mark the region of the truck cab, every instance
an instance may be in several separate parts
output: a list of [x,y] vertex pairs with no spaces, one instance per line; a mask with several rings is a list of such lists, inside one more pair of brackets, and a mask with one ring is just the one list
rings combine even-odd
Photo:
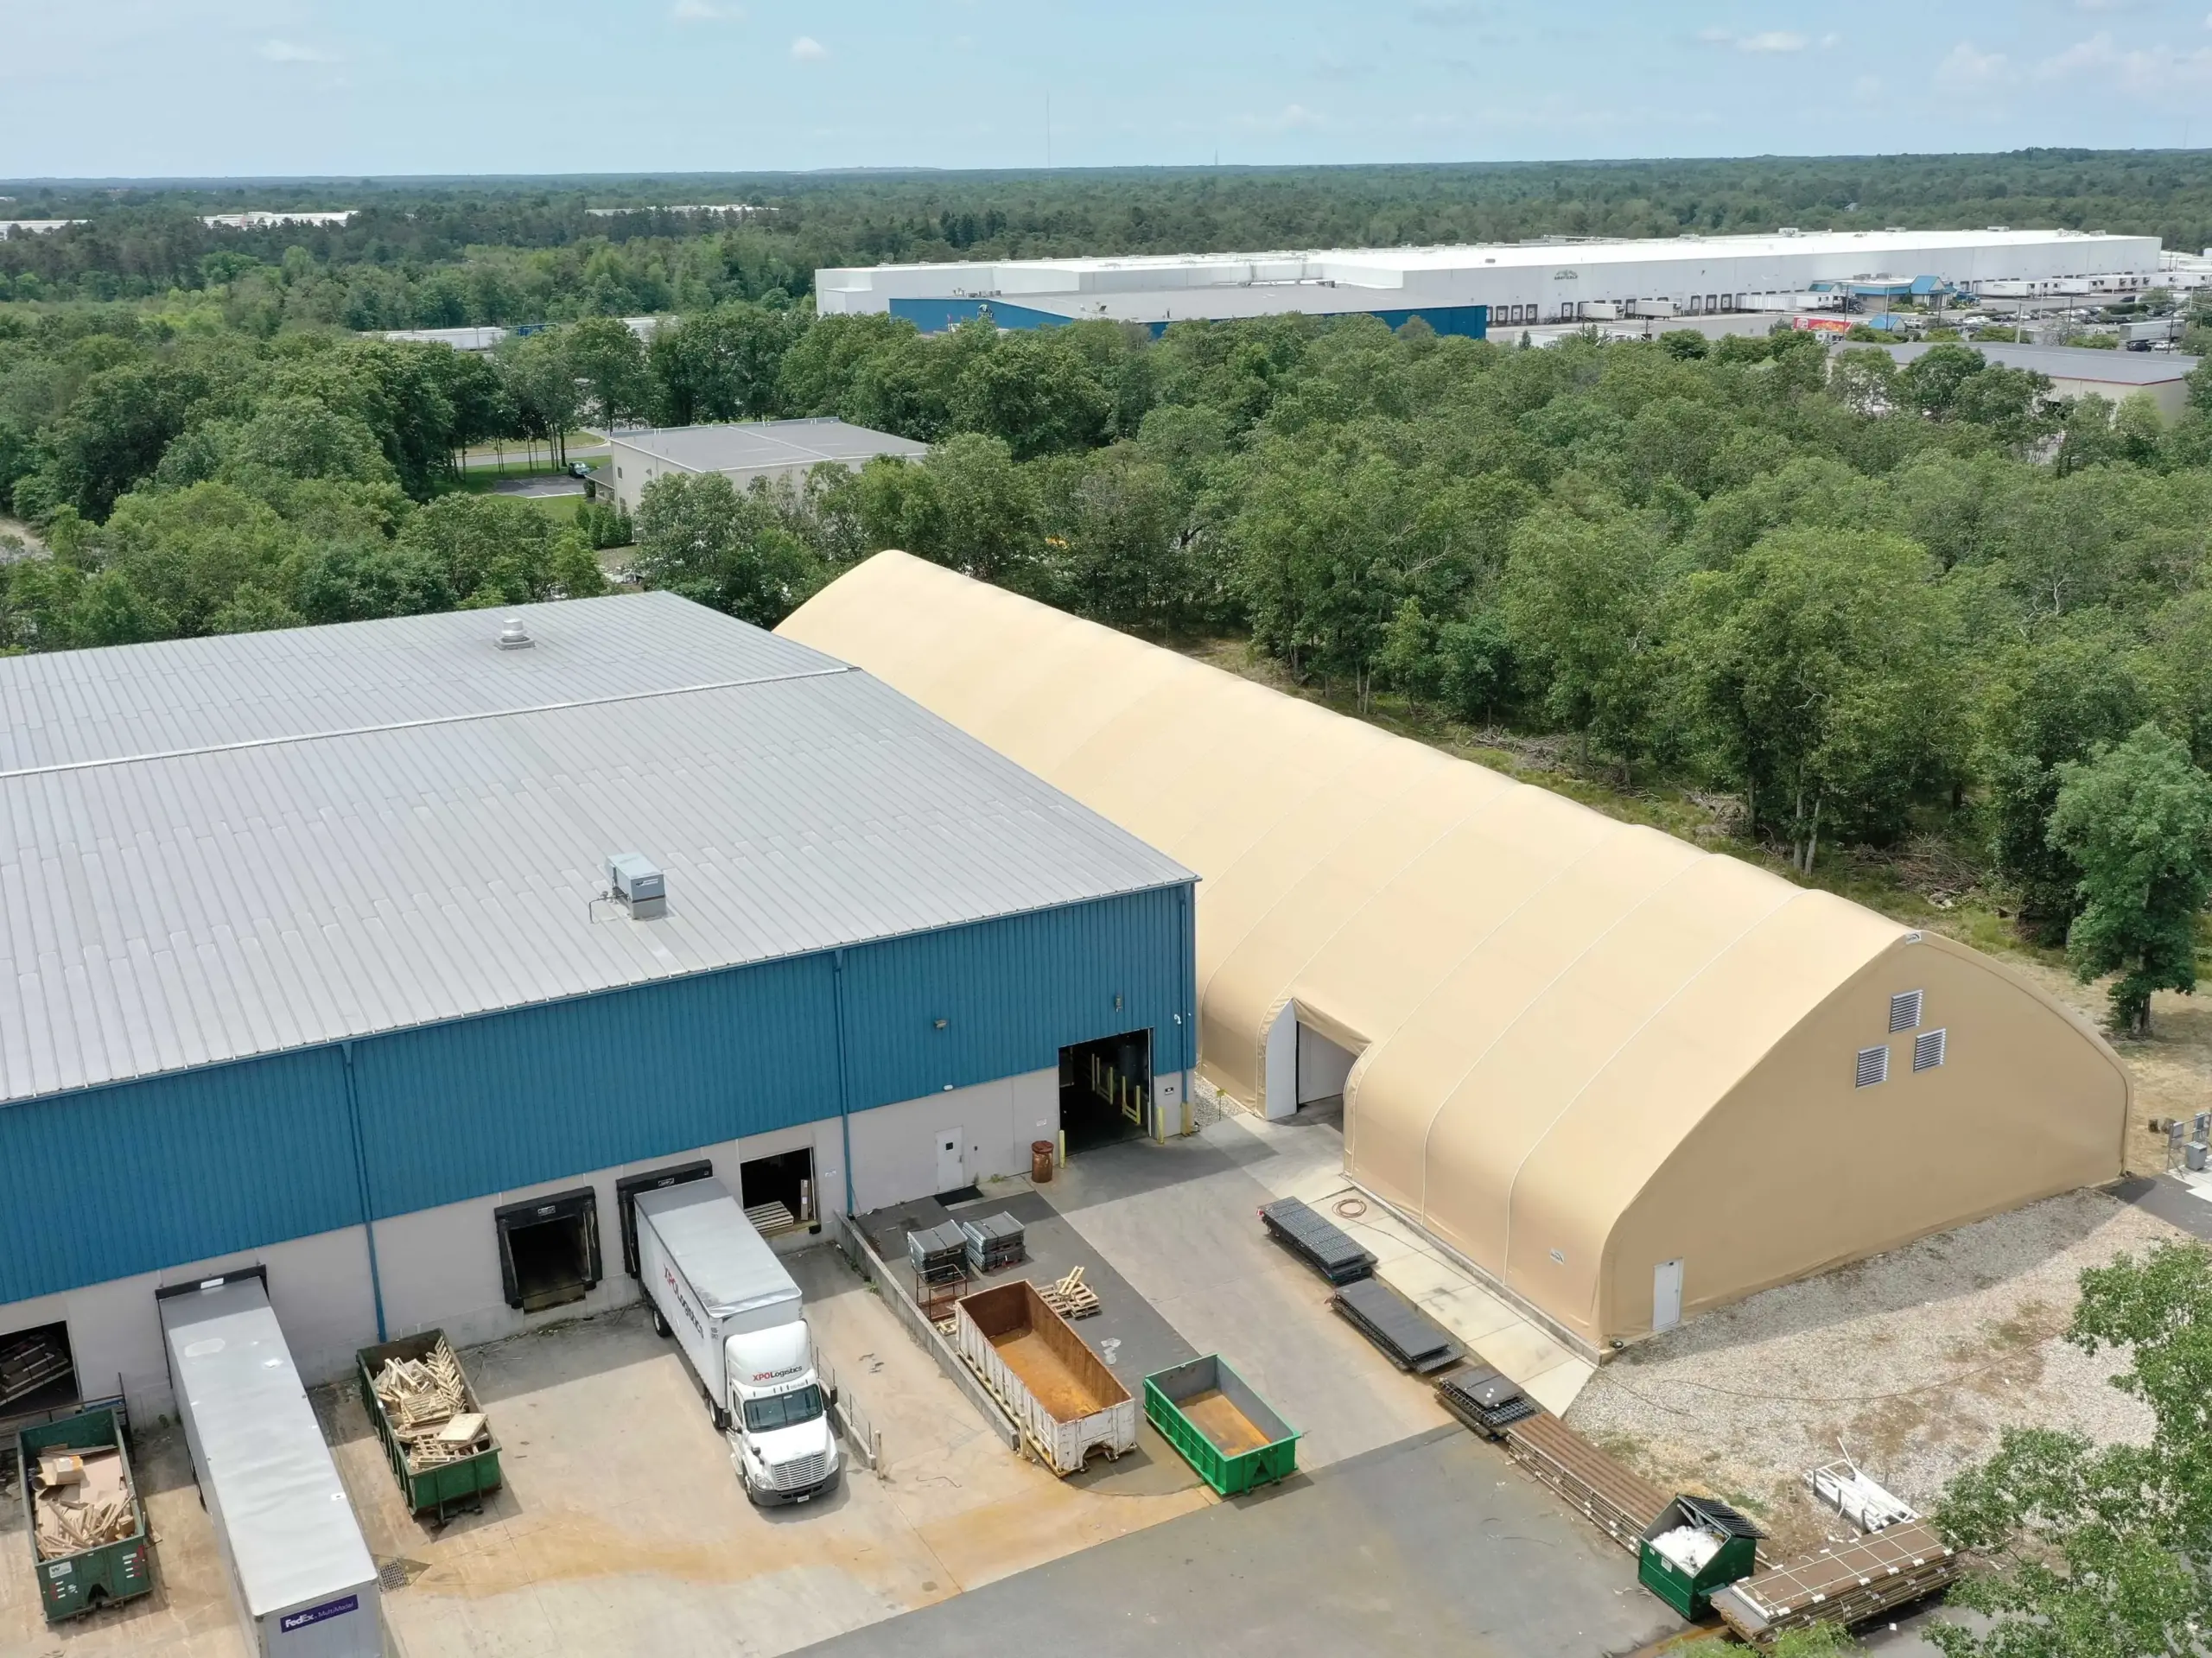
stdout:
[[728,1382],[728,1431],[733,1465],[750,1499],[757,1504],[805,1502],[833,1483],[838,1470],[837,1449],[828,1413],[829,1400],[814,1368],[809,1329],[803,1321],[728,1337],[725,1350],[725,1370]]

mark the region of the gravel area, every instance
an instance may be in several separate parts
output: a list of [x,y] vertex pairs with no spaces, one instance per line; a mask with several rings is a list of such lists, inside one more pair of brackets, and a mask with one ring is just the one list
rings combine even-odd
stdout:
[[1902,1249],[1758,1295],[1639,1344],[1599,1370],[1567,1414],[1568,1423],[1666,1489],[1707,1491],[1736,1502],[1769,1526],[1778,1550],[1802,1551],[1846,1531],[1803,1493],[1803,1471],[1837,1458],[1840,1437],[1867,1472],[1916,1507],[1930,1504],[1954,1472],[1988,1454],[2007,1426],[2068,1426],[2102,1442],[2148,1439],[2149,1412],[2107,1382],[2121,1363],[2109,1350],[2093,1358],[2063,1341],[2082,1268],[2181,1235],[2166,1223],[2099,1191],[2078,1191],[1920,1241]]

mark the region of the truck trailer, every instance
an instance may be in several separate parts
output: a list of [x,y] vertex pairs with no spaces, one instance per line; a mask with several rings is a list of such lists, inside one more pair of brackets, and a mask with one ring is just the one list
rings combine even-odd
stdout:
[[702,1391],[714,1422],[731,1441],[733,1464],[750,1500],[758,1504],[804,1502],[831,1485],[838,1471],[838,1455],[797,1283],[720,1180],[709,1178],[638,1193],[633,1200],[640,1276],[658,1333],[674,1336]]
[[260,1268],[156,1292],[166,1357],[192,1464],[251,1651],[260,1658],[382,1658],[384,1645],[377,1572],[268,1299]]

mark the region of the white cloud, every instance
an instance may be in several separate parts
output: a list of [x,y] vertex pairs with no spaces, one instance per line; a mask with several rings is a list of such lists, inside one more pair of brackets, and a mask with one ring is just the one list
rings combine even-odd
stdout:
[[1811,43],[1808,36],[1791,31],[1768,31],[1740,36],[1721,28],[1708,28],[1699,31],[1698,39],[1704,43],[1718,46],[1732,46],[1743,52],[1757,54],[1787,54],[1802,51]]
[[2158,98],[2212,90],[2212,47],[2180,51],[2163,43],[2145,48],[2121,48],[2108,32],[2101,31],[2038,63],[2036,78],[2049,82],[2091,81],[2104,83],[2129,96]]
[[1416,0],[1411,10],[1415,21],[1433,26],[1452,28],[1472,26],[1486,21],[1486,15],[1483,8],[1466,0]]
[[741,6],[730,3],[718,3],[716,0],[675,0],[669,15],[677,22],[700,22],[721,21],[741,22],[746,15]]
[[1823,50],[1832,49],[1842,43],[1844,37],[1840,33],[1833,31],[1824,35],[1819,42]]
[[336,54],[320,48],[272,39],[264,41],[258,49],[260,56],[268,61],[278,63],[328,64],[339,61]]
[[1960,41],[1937,67],[1933,76],[1937,86],[1948,92],[1969,95],[1993,91],[2005,84],[2011,77],[2011,62],[2004,53],[1981,53],[1968,41]]
[[813,37],[803,35],[793,39],[790,48],[790,54],[793,60],[804,62],[825,60],[830,54],[829,49]]

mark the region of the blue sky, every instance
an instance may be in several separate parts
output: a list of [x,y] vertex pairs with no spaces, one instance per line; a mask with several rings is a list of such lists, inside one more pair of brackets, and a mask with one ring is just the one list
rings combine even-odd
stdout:
[[1316,162],[1983,149],[2044,144],[2133,147],[2212,146],[2212,0],[2001,0],[1952,21],[1940,7],[1788,8],[1699,0],[1660,6],[1591,0],[1578,7],[1471,0],[1313,0],[984,3],[982,0],[852,0],[836,7],[779,0],[393,0],[341,5],[315,0],[0,0],[0,177],[780,169],[854,166],[1039,166],[1050,156],[1058,165]]

